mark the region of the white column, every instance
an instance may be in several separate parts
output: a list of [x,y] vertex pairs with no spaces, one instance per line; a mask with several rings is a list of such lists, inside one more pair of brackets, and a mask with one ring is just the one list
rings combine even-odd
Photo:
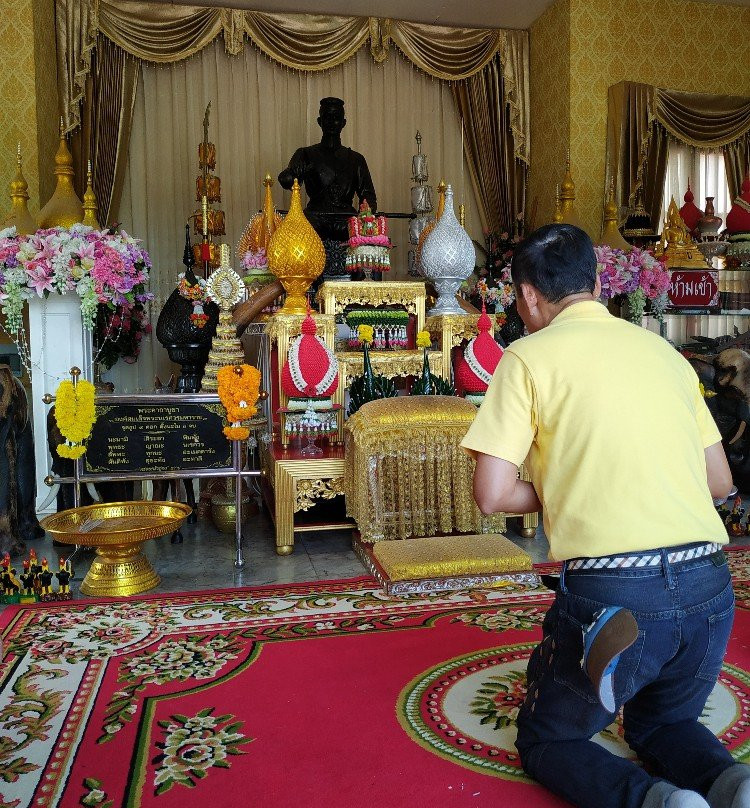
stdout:
[[[61,295],[53,294],[45,299],[36,297],[29,301],[29,337],[31,361],[32,404],[37,485],[37,510],[48,496],[50,490],[44,483],[44,478],[51,473],[51,457],[48,450],[47,433],[47,415],[50,407],[41,401],[45,393],[54,394],[60,381],[68,378],[71,367],[77,366],[82,372],[81,378],[93,381],[92,355],[92,333],[83,328],[80,307],[80,299],[76,294]],[[43,513],[55,512],[54,501]]]

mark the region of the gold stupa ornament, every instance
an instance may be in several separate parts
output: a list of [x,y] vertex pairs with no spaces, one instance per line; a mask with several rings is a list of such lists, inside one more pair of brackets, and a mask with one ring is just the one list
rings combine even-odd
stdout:
[[438,202],[436,210],[435,218],[430,221],[424,228],[420,234],[416,250],[416,264],[418,268],[421,267],[421,259],[422,251],[425,241],[440,219],[445,209],[445,197],[447,185],[444,179],[441,180],[437,188],[438,192]]
[[252,217],[245,229],[238,244],[237,251],[238,257],[242,257],[249,251],[257,254],[261,249],[267,254],[271,237],[284,219],[275,209],[271,191],[273,180],[268,172],[263,181],[265,189],[263,205],[261,211]]
[[660,243],[655,248],[654,253],[657,258],[663,258],[667,268],[706,268],[706,261],[689,234],[687,227],[679,212],[676,202],[672,196],[665,220],[665,224]]
[[0,228],[15,226],[17,233],[21,235],[33,234],[37,229],[35,221],[28,209],[28,202],[29,198],[28,185],[23,174],[22,166],[21,146],[19,142],[17,150],[17,174],[10,184],[11,211],[1,224]]
[[83,224],[98,230],[102,229],[97,217],[98,209],[98,205],[96,196],[93,189],[92,180],[92,174],[91,161],[88,161],[87,174],[87,187],[84,195],[83,206],[84,213]]
[[220,368],[229,365],[242,365],[245,361],[244,351],[240,342],[236,335],[236,326],[234,325],[231,311],[243,296],[243,286],[241,278],[230,265],[230,252],[228,244],[221,244],[220,249],[220,266],[211,275],[206,285],[207,295],[220,306],[219,322],[212,344],[201,385],[201,391],[216,391],[218,387],[218,372]]
[[64,227],[70,227],[75,224],[83,222],[84,214],[83,206],[74,189],[74,177],[73,160],[63,133],[63,125],[61,120],[59,145],[55,158],[55,167],[54,172],[57,178],[57,184],[53,195],[40,212],[37,219],[39,228]]
[[618,227],[618,208],[615,199],[614,186],[614,182],[611,182],[609,191],[604,209],[604,217],[601,235],[599,242],[600,245],[606,245],[614,249],[619,249],[627,252],[631,250],[632,246],[623,237]]
[[282,283],[287,295],[282,311],[286,314],[305,314],[307,310],[306,293],[312,283],[321,273],[325,265],[326,258],[323,243],[304,215],[302,208],[299,185],[296,178],[292,188],[289,212],[270,238],[268,250],[268,264],[270,269]]
[[571,172],[570,159],[570,152],[568,151],[566,162],[566,172],[560,187],[561,218],[561,222],[579,227],[581,226],[575,207],[576,192],[574,183]]

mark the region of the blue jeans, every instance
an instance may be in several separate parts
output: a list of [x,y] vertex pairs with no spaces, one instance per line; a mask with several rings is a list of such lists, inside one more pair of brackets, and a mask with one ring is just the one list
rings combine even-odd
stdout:
[[[641,808],[647,790],[661,779],[705,795],[717,777],[734,762],[727,750],[698,720],[720,671],[733,620],[734,595],[724,552],[670,565],[664,549],[660,566],[623,569],[563,570],[557,596],[544,621],[542,642],[533,652],[527,669],[528,695],[519,712],[517,746],[525,771],[552,791],[581,808]],[[654,776],[634,762],[618,757],[589,739],[610,724],[615,716],[602,707],[582,666],[582,629],[605,604],[630,608],[640,628],[636,642],[622,654],[613,678],[617,707],[624,705],[623,718],[626,741]]]

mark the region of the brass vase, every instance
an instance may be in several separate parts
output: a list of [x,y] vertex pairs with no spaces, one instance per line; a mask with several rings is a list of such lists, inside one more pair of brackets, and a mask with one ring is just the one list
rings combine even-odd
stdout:
[[279,278],[287,294],[282,312],[286,314],[305,314],[307,310],[306,294],[312,283],[322,273],[326,260],[325,251],[322,241],[308,221],[302,210],[299,185],[296,179],[292,188],[289,212],[273,234],[269,242],[267,258],[270,270]]
[[[213,522],[220,532],[234,535],[235,531],[236,501],[235,496],[235,479],[226,477],[224,492],[211,496],[211,514]],[[246,522],[250,516],[258,513],[258,508],[243,486],[241,511],[242,523]]]

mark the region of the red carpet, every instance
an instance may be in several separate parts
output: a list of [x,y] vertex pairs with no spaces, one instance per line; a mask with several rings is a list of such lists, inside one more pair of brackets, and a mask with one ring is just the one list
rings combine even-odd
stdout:
[[[74,806],[171,808],[257,806],[261,808],[353,808],[359,806],[426,808],[472,807],[547,808],[564,805],[521,775],[513,746],[515,712],[524,695],[526,658],[540,635],[540,623],[552,596],[545,591],[519,590],[388,599],[367,579],[350,581],[152,597],[130,602],[58,604],[7,608],[1,617],[4,657],[0,672],[0,806]],[[723,675],[709,702],[704,719],[739,760],[750,761],[750,616],[750,549],[730,552],[739,605]],[[600,736],[601,743],[627,754],[616,724]]]

